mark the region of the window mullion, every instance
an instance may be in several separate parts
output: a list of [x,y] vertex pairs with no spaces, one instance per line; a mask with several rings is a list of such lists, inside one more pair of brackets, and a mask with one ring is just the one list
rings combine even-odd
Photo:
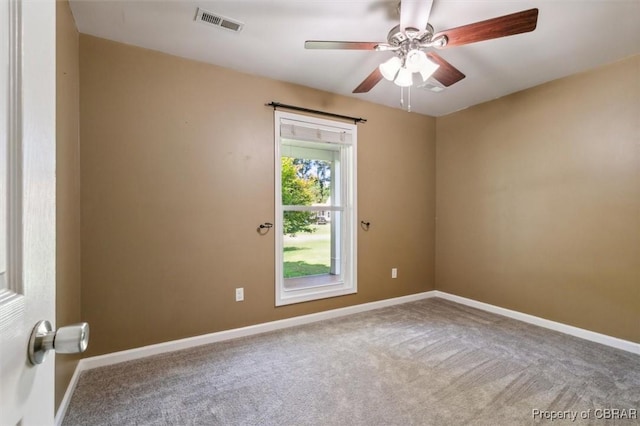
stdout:
[[346,209],[342,206],[318,206],[296,205],[282,205],[282,210],[285,211],[339,211],[343,211]]

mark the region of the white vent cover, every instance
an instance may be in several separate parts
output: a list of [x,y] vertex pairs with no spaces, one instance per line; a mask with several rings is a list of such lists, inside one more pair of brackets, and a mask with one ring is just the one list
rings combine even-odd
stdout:
[[428,90],[434,92],[439,92],[444,91],[445,87],[435,80],[431,79],[430,79],[425,82],[418,85],[416,86],[419,88],[424,90]]
[[229,30],[234,32],[238,32],[242,30],[244,24],[240,22],[223,16],[218,14],[214,13],[198,8],[197,13],[195,20],[197,22]]

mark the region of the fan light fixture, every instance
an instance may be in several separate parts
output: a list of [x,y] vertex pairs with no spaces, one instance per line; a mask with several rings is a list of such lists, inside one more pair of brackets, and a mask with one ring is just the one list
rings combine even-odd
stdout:
[[413,49],[408,52],[406,56],[405,62],[405,66],[412,72],[418,72],[425,64],[428,60],[425,53],[419,50]]
[[422,77],[423,81],[424,82],[430,78],[440,66],[439,64],[436,64],[429,60],[427,60],[425,64],[419,71]]
[[419,72],[424,82],[439,68],[439,65],[434,63],[428,59],[424,51],[416,49],[412,49],[404,56],[404,61],[398,56],[394,56],[378,66],[383,77],[401,87],[408,87],[413,85],[413,73]]
[[407,111],[411,111],[411,93],[410,89],[413,84],[413,73],[419,73],[425,83],[434,73],[438,69],[440,65],[431,61],[427,56],[425,52],[415,47],[403,48],[396,56],[394,56],[380,64],[378,68],[383,78],[393,82],[401,88],[401,97],[400,102],[403,107],[405,106],[404,97],[404,88],[407,88],[407,94],[408,100],[407,107]]
[[379,69],[384,78],[390,81],[393,81],[398,73],[398,72],[402,66],[402,61],[398,56],[394,56],[383,63],[379,65]]
[[408,73],[412,81],[414,72],[420,73],[423,80],[434,79],[440,88],[449,87],[465,78],[464,74],[432,50],[425,54],[430,49],[442,49],[527,33],[535,30],[537,25],[539,10],[534,8],[460,26],[442,31],[436,31],[429,22],[433,0],[404,0],[399,8],[400,22],[387,33],[386,42],[372,41],[343,41],[309,40],[305,41],[305,49],[325,49],[358,50],[396,53],[391,58],[372,71],[352,92],[357,94],[370,92],[383,78],[402,86],[411,88],[413,81],[409,82]]
[[395,84],[401,87],[408,87],[412,85],[413,83],[413,73],[408,68],[404,67],[403,67],[398,71],[398,75],[394,81]]

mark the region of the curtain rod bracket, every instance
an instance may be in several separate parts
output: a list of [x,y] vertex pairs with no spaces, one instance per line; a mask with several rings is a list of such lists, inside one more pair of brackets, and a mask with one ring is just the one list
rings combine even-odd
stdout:
[[264,105],[267,106],[272,106],[275,111],[277,107],[287,109],[298,111],[316,114],[337,118],[349,120],[354,122],[355,124],[360,123],[366,123],[367,121],[366,119],[348,116],[322,111],[316,110],[295,106],[284,104],[277,102],[271,102]]

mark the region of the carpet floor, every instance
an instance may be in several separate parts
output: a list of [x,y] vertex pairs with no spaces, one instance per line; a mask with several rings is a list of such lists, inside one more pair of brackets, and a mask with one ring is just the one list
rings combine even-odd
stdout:
[[269,333],[212,344],[86,371],[81,374],[63,422],[64,426],[81,425],[445,425],[598,424],[637,425],[640,408],[640,356],[440,299],[427,299]]

